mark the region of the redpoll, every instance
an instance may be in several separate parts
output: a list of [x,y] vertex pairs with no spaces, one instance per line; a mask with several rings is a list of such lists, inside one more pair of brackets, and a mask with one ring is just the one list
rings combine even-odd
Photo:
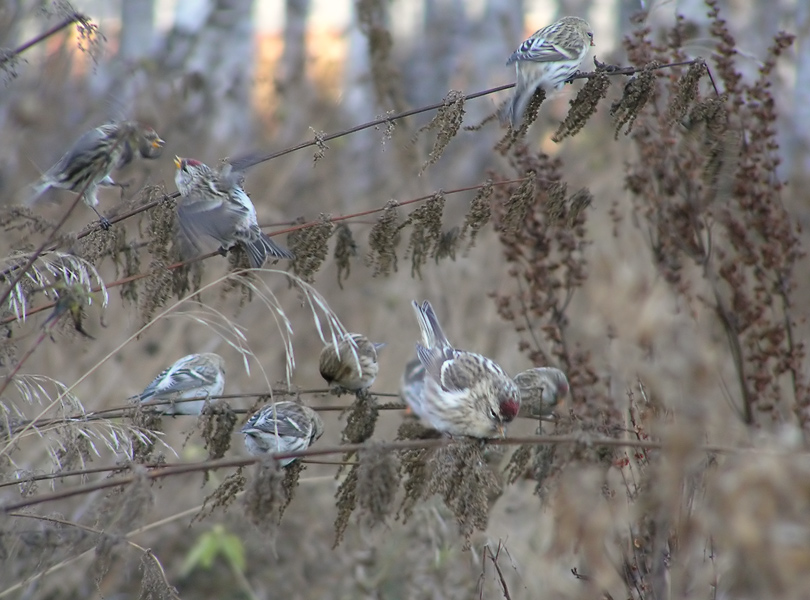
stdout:
[[515,63],[517,80],[512,100],[506,105],[501,120],[510,122],[513,129],[516,129],[522,120],[525,111],[536,90],[541,87],[546,93],[559,88],[576,73],[580,64],[593,44],[593,35],[590,25],[581,18],[567,16],[548,26],[539,30],[521,44],[519,48],[508,58],[507,65]]
[[425,301],[421,306],[412,301],[419,322],[423,344],[416,344],[417,354],[426,371],[424,393],[421,405],[412,407],[420,417],[438,431],[452,435],[485,438],[503,436],[505,423],[511,422],[518,413],[520,405],[520,393],[514,381],[493,361],[481,355],[453,348],[447,339],[429,302]]
[[407,404],[406,412],[416,415],[422,413],[421,404],[424,393],[425,381],[425,369],[420,360],[417,358],[407,362],[400,384],[400,397]]
[[34,187],[34,193],[28,203],[32,203],[49,188],[60,188],[78,193],[84,190],[82,199],[99,217],[109,228],[109,222],[94,208],[98,205],[97,187],[116,185],[109,175],[114,168],[120,168],[132,161],[136,149],[143,158],[154,159],[160,156],[164,142],[152,128],[143,126],[133,120],[106,124],[84,133],[52,168],[48,170]]
[[[144,390],[140,395],[140,402],[168,400],[172,403],[165,405],[159,405],[159,409],[165,414],[173,415],[177,414],[196,415],[200,414],[205,403],[204,397],[221,395],[224,388],[225,382],[224,360],[218,355],[211,352],[202,354],[191,354],[180,359],[170,367],[159,374]],[[202,399],[195,401],[174,403],[174,401],[198,397]]]
[[515,376],[514,380],[520,390],[521,398],[521,416],[541,417],[552,414],[559,400],[567,394],[569,390],[568,380],[563,372],[559,369],[547,367],[540,367],[524,371]]
[[362,334],[352,333],[338,341],[337,348],[331,343],[324,347],[320,354],[319,361],[320,374],[330,386],[354,392],[370,387],[374,381],[379,371],[378,358],[378,351],[386,344],[372,343]]
[[[240,430],[245,437],[245,444],[249,454],[258,455],[270,453],[284,453],[306,449],[324,433],[323,422],[317,413],[308,407],[291,401],[284,401],[266,405],[258,412],[254,414]],[[279,461],[282,467],[296,460],[296,458],[284,458]]]
[[181,195],[177,208],[180,229],[186,241],[191,244],[196,252],[200,253],[199,238],[206,235],[220,243],[220,252],[224,253],[235,244],[241,244],[247,253],[251,267],[258,268],[262,266],[269,255],[275,258],[293,258],[292,252],[276,244],[260,230],[254,205],[241,186],[240,174],[232,171],[229,164],[217,172],[197,160],[175,157],[176,170],[175,183]]

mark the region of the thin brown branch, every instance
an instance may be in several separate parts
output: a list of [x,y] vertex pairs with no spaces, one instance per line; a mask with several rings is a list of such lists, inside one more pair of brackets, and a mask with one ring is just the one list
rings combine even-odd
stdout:
[[[222,255],[217,250],[185,261],[181,261],[167,266],[166,270],[172,270],[187,266],[195,262]],[[386,207],[381,207],[344,216],[332,217],[328,221],[334,223],[365,216],[384,211]],[[138,273],[112,282],[104,286],[108,289],[134,282],[148,277],[149,273]],[[315,226],[323,223],[323,221],[313,221],[270,233],[270,237]],[[157,205],[157,200],[109,221],[115,223],[127,217]],[[27,270],[44,250],[40,248],[39,254],[31,258],[9,289],[9,293],[14,288]],[[462,188],[442,192],[446,195],[455,194],[478,189],[489,184],[480,184]],[[436,191],[432,194],[408,200],[399,203],[403,206],[428,200],[435,197]],[[54,301],[27,311],[26,316],[32,315],[47,310],[55,305]],[[16,321],[16,316],[12,315],[0,320],[0,326]],[[524,181],[523,177],[520,179],[493,183],[495,185],[507,185]],[[96,286],[91,289],[91,293],[100,291],[101,286]],[[17,269],[13,267],[1,275],[7,275]],[[78,236],[89,235],[93,230],[89,229]],[[74,207],[81,195],[74,202]],[[4,298],[0,304],[6,300]]]
[[0,67],[11,61],[24,52],[74,23],[79,22],[88,22],[89,18],[79,13],[73,13],[60,23],[54,26],[50,29],[18,47],[0,58]]
[[[48,494],[42,494],[0,506],[0,510],[6,513],[26,507],[63,499],[132,483],[136,477],[132,475],[115,479],[108,479]],[[203,462],[172,465],[150,471],[142,476],[154,480],[179,475],[228,468],[249,466],[259,461],[264,457],[250,457],[246,458],[229,458]],[[487,444],[498,445],[583,444],[582,436],[534,436],[486,440]],[[468,442],[445,438],[420,440],[407,440],[379,443],[374,447],[382,451],[408,450],[432,448]],[[310,448],[305,450],[270,454],[274,459],[295,458],[341,454],[360,451],[365,448],[366,444],[346,444],[323,448]],[[645,448],[662,449],[667,447],[667,443],[641,440],[626,440],[610,438],[600,438],[586,441],[591,446]],[[715,453],[736,453],[747,449],[713,445],[702,445],[700,451]]]

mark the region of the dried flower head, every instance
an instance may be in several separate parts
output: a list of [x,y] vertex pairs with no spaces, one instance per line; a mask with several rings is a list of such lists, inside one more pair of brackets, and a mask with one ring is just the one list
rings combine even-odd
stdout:
[[334,259],[337,266],[337,279],[339,287],[343,290],[343,281],[349,278],[350,273],[351,259],[357,258],[358,252],[357,245],[352,235],[350,227],[345,223],[339,223],[335,229],[336,241],[334,252]]
[[421,268],[427,261],[428,256],[435,254],[442,238],[442,217],[445,201],[445,195],[440,191],[413,211],[408,218],[408,222],[412,227],[411,237],[405,254],[410,253],[412,262],[412,268],[411,275],[421,277]]
[[436,115],[429,123],[418,130],[417,134],[427,131],[437,131],[437,136],[428,159],[422,166],[420,170],[420,176],[427,167],[437,162],[452,139],[458,132],[463,121],[464,113],[464,93],[452,89],[445,97],[441,106],[438,110]]
[[396,248],[399,242],[399,232],[404,225],[401,221],[398,208],[399,204],[396,200],[392,199],[387,202],[383,212],[369,234],[369,250],[366,261],[368,265],[373,267],[373,276],[386,275],[397,270],[397,263]]
[[[333,226],[330,215],[321,213],[316,224],[293,231],[288,235],[287,242],[294,257],[291,264],[291,268],[294,273],[306,282],[311,283],[314,279],[313,275],[320,269],[328,253],[328,242],[333,230]],[[295,223],[306,223],[305,218],[300,218]]]

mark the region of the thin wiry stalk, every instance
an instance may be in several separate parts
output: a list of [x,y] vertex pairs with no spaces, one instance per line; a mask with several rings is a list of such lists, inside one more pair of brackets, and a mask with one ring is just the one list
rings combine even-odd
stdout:
[[[0,592],[0,599],[5,598],[37,580],[71,565],[86,557],[95,553],[95,546],[78,555],[71,557],[51,566]],[[123,535],[123,539],[130,539],[135,536],[152,530],[161,528],[170,523],[198,513],[204,508],[203,503],[134,529]],[[298,485],[317,483],[335,480],[332,475],[300,479]],[[244,492],[239,492],[236,497],[244,496]]]
[[[60,280],[67,286],[78,284],[87,289],[96,289],[102,293],[102,307],[106,307],[109,299],[107,290],[101,277],[94,265],[80,257],[59,251],[52,251],[41,254],[22,279],[14,286],[8,299],[8,306],[18,322],[25,322],[27,315],[26,309],[27,303],[26,288],[29,293],[40,291],[49,298],[55,283]],[[9,269],[13,269],[21,265],[28,255],[15,255],[4,260],[5,264],[14,263]],[[88,297],[88,303],[92,303],[92,297]]]
[[[242,284],[250,286],[257,296],[268,308],[275,319],[284,342],[287,370],[288,384],[291,379],[294,363],[294,359],[291,339],[292,327],[274,294],[263,280],[247,281],[238,272],[227,274],[206,285],[199,290],[189,294],[157,315],[153,320],[143,326],[113,349],[72,385],[63,391],[31,421],[35,422],[40,419],[76,387],[128,344],[142,335],[145,331],[163,318],[175,312],[179,307],[187,302],[196,302],[193,298],[211,288],[237,277]],[[282,274],[294,283],[303,293],[312,310],[316,326],[323,339],[319,311],[323,313],[332,332],[336,329],[341,332],[345,330],[337,317],[320,294],[312,287],[293,275],[278,270],[268,269],[257,269],[254,271]],[[232,339],[245,338],[238,326],[213,308],[205,308],[221,318],[231,334],[231,340],[226,335],[223,339],[230,344]],[[0,457],[6,455],[19,437],[32,427],[30,423],[11,436],[7,444],[0,451]],[[245,345],[232,345],[244,358],[255,355]],[[269,389],[271,387],[263,367],[260,365]],[[211,328],[219,335],[223,335],[217,329]]]
[[[525,181],[525,177],[514,180],[502,181],[466,187],[443,192],[446,195],[454,194],[479,189],[488,185],[508,185]],[[167,266],[166,270],[172,270],[214,257],[221,257],[220,252],[214,251],[185,261],[181,261]],[[352,214],[330,218],[329,222],[334,223],[366,216],[384,211],[386,206]],[[150,273],[140,273],[117,280],[107,284],[105,290],[134,282],[148,277]],[[289,233],[323,224],[323,221],[312,221],[274,232],[269,236],[279,235],[285,233]],[[399,207],[429,200],[435,197],[436,193],[399,202]],[[32,315],[52,308],[55,303],[51,302],[27,311],[26,315]],[[3,270],[0,275],[8,275],[18,267],[12,266]],[[0,320],[0,325],[4,325],[15,320],[13,316]],[[90,288],[91,292],[100,291],[100,286],[94,286]],[[79,234],[79,238],[92,232],[88,231],[83,234]]]
[[[90,177],[78,193],[68,209],[39,246],[29,257],[23,266],[18,269],[19,271],[6,289],[0,295],[0,305],[3,305],[13,292],[16,287],[41,255],[51,250],[50,246],[57,234],[65,224],[92,183],[94,177]],[[123,137],[119,137],[112,146],[108,152],[114,153],[119,145],[123,142]],[[96,168],[96,173],[100,172],[101,166]]]
[[[7,513],[22,508],[81,495],[112,487],[127,485],[134,482],[136,475],[112,479],[108,479],[48,494],[44,494],[1,505],[0,510]],[[147,479],[157,479],[224,468],[243,467],[265,460],[265,456],[260,457],[231,458],[169,466],[142,474]],[[381,451],[407,450],[433,448],[456,444],[468,444],[468,440],[459,440],[448,438],[405,440],[390,442],[375,442],[375,448]],[[490,445],[539,445],[552,444],[563,445],[582,444],[583,440],[581,435],[561,436],[539,436],[494,439],[484,441]],[[356,443],[323,448],[310,448],[298,451],[278,452],[266,455],[276,460],[357,452],[368,447],[366,443]],[[656,449],[664,449],[668,445],[658,441],[609,438],[595,438],[587,441],[590,446],[615,448],[622,447]],[[758,449],[712,445],[702,445],[694,449],[703,452],[733,454],[745,452],[779,452]],[[794,448],[791,453],[796,454]]]
[[79,22],[89,22],[89,18],[79,13],[73,13],[60,23],[43,33],[38,35],[7,54],[0,58],[0,67],[2,67],[8,62],[13,60],[21,54],[37,44],[45,40],[74,23]]

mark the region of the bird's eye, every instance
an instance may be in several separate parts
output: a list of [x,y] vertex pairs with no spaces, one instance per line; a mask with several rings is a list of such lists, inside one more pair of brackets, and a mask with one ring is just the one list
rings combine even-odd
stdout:
[[593,41],[593,33],[591,32],[587,32],[587,36],[589,37],[590,41]]
[[494,421],[500,421],[500,418],[498,414],[493,408],[488,408],[489,413],[489,417]]

